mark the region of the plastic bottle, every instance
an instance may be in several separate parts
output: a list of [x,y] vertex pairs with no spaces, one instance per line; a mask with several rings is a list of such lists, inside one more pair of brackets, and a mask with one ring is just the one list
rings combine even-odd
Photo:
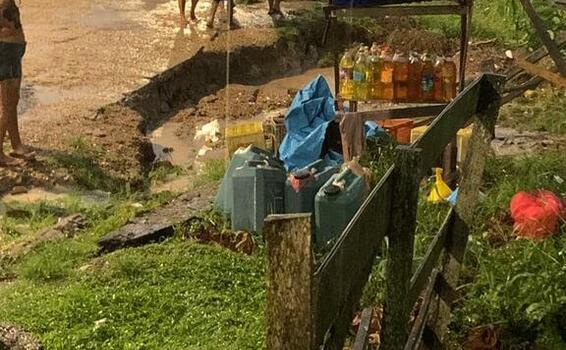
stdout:
[[353,98],[353,70],[355,62],[354,61],[354,55],[352,50],[347,50],[343,56],[340,61],[339,67],[340,75],[340,89],[339,87],[340,94],[343,99],[349,100]]
[[369,99],[380,99],[382,94],[381,91],[381,78],[382,63],[379,56],[379,50],[377,44],[373,42],[368,59],[369,72],[367,82],[368,80],[368,95]]
[[367,52],[366,47],[361,47],[358,53],[356,61],[354,66],[353,73],[353,84],[354,88],[353,99],[359,101],[367,100],[368,95],[367,76]]
[[435,63],[434,68],[434,101],[439,102],[444,101],[443,92],[444,92],[443,83],[443,73],[444,57],[438,56]]
[[423,53],[421,60],[422,61],[421,82],[421,95],[422,101],[429,102],[434,101],[434,66],[430,57],[427,53]]
[[382,62],[381,79],[382,95],[382,99],[387,100],[393,100],[394,96],[394,88],[393,84],[394,66],[391,57],[389,53],[389,48],[385,47],[382,52],[380,58]]
[[443,82],[443,101],[447,102],[451,101],[456,95],[456,76],[457,72],[456,65],[452,60],[446,59],[443,64],[442,68]]
[[421,88],[421,79],[423,67],[421,62],[415,52],[412,52],[409,57],[408,87],[407,97],[408,101],[415,102],[421,101],[422,97]]
[[402,52],[396,52],[393,58],[394,68],[394,100],[397,102],[407,102],[408,90],[409,68],[409,64],[407,59]]

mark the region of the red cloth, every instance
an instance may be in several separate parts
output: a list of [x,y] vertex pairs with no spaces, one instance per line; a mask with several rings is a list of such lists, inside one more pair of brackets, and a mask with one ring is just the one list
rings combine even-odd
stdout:
[[559,222],[565,216],[565,206],[561,199],[551,192],[544,190],[538,190],[531,193],[521,192],[514,195],[511,201],[510,206],[511,215],[514,221],[514,227],[516,235],[520,237],[531,238],[544,238],[556,232]]

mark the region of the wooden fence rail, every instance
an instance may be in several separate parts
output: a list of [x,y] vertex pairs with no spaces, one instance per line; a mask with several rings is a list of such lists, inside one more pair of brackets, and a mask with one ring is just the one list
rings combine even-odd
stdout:
[[[353,316],[359,308],[359,301],[377,256],[383,253],[381,249],[384,238],[388,237],[386,268],[385,296],[381,338],[381,349],[418,349],[425,338],[441,341],[448,321],[450,306],[466,246],[470,223],[472,219],[489,143],[493,136],[500,100],[499,90],[503,82],[503,76],[483,75],[461,92],[435,119],[429,129],[412,145],[399,147],[395,165],[390,168],[375,187],[319,266],[315,270],[312,246],[312,224],[310,215],[278,215],[267,218],[265,227],[268,255],[267,330],[267,349],[303,350],[314,349],[341,350],[347,337]],[[474,129],[463,168],[457,204],[449,213],[430,245],[421,263],[414,270],[413,261],[419,182],[461,128],[474,122]],[[355,338],[354,350],[367,349],[367,329],[364,325],[372,320],[366,309],[362,317],[361,333]],[[417,316],[409,328],[409,317],[419,299]],[[431,315],[439,316],[433,320]]]

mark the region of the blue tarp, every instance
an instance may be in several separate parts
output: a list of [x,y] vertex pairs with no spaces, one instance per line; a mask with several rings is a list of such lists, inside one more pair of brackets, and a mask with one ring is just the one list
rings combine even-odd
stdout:
[[285,124],[287,133],[279,149],[280,157],[288,171],[305,167],[321,157],[322,148],[328,124],[335,119],[334,100],[330,89],[326,81],[323,76],[319,75],[301,90],[296,95],[285,117]]

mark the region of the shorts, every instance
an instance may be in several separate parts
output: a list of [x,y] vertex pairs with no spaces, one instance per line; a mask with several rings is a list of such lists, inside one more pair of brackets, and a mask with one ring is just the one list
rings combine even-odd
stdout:
[[0,81],[21,78],[22,74],[22,59],[25,53],[26,47],[26,43],[0,42]]

